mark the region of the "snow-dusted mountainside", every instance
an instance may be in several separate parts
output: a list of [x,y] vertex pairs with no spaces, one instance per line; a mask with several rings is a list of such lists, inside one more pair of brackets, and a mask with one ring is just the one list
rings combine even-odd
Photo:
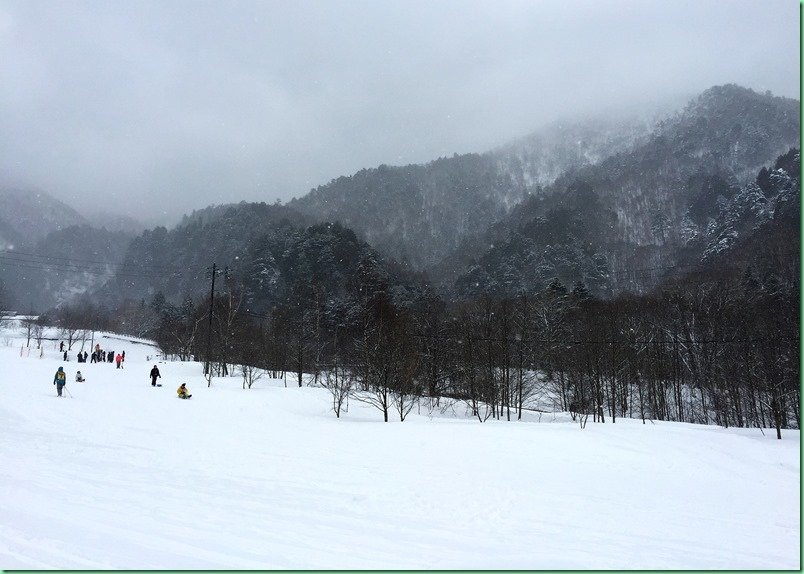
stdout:
[[85,217],[66,204],[41,191],[14,189],[2,189],[0,193],[0,286],[2,290],[0,297],[0,307],[13,308],[26,311],[32,307],[41,310],[73,300],[79,296],[97,289],[112,277],[133,234],[129,232],[111,229],[117,224],[108,227],[90,225]]
[[0,189],[0,249],[6,249],[11,246],[29,245],[46,236],[48,233],[74,225],[87,224],[86,219],[72,208],[42,191],[11,188]]
[[[284,206],[259,203],[212,206],[190,215],[174,229],[156,228],[138,236],[122,258],[113,240],[114,256],[99,255],[79,242],[41,240],[36,255],[89,259],[109,266],[92,275],[109,280],[100,292],[100,299],[114,306],[126,298],[152,297],[160,291],[174,302],[206,291],[206,269],[214,261],[248,283],[255,270],[276,276],[282,256],[280,242],[260,253],[259,238],[290,226],[298,233],[312,223],[339,222],[369,244],[381,258],[407,272],[421,271],[449,297],[491,292],[500,295],[539,290],[556,278],[568,285],[581,280],[600,296],[627,288],[643,289],[644,284],[625,275],[632,270],[702,262],[705,254],[724,252],[718,245],[732,245],[733,233],[762,232],[757,226],[738,230],[726,221],[750,198],[764,203],[762,218],[774,214],[778,189],[796,188],[788,165],[791,185],[771,179],[775,159],[798,145],[800,138],[798,101],[755,92],[732,84],[708,89],[676,114],[661,121],[638,119],[559,123],[488,153],[441,158],[424,165],[382,166],[337,179]],[[62,204],[29,194],[12,226],[0,216],[0,235],[9,243],[24,244],[33,229],[46,230],[80,216]],[[100,280],[48,273],[32,287],[21,288],[0,264],[0,278],[20,308],[28,308],[29,292],[48,291],[41,301],[60,302],[79,292],[97,288]],[[764,200],[747,187],[765,167]],[[325,254],[315,255],[333,275],[340,261]],[[313,278],[317,262],[299,261],[297,265]],[[692,236],[705,245],[689,249]],[[265,307],[270,301],[264,298],[255,305]]]
[[139,234],[147,228],[145,224],[129,216],[121,214],[101,211],[86,214],[86,217],[91,225],[96,228],[104,228],[109,231],[114,232],[121,232],[133,235]]
[[[742,224],[742,236],[764,232],[761,223],[772,219],[777,201],[800,195],[798,148],[800,144],[799,101],[754,92],[733,84],[708,89],[677,115],[662,122],[641,144],[591,165],[565,173],[538,195],[531,195],[487,231],[470,238],[442,262],[435,275],[448,282],[457,278],[458,291],[467,294],[478,291],[510,294],[543,288],[555,277],[569,285],[577,281],[600,285],[595,294],[602,295],[628,287],[640,288],[640,282],[626,276],[629,271],[703,262],[716,246],[725,232],[736,241],[736,218],[749,217],[745,209],[763,213],[748,226]],[[689,251],[691,237],[706,244],[699,252]]]
[[338,178],[290,204],[294,208],[320,221],[338,221],[356,231],[383,254],[422,270],[431,267],[460,245],[465,238],[483,231],[510,212],[513,207],[567,171],[598,162],[611,155],[629,149],[647,136],[649,125],[643,119],[593,120],[580,123],[557,123],[511,144],[483,154],[468,154],[438,159],[425,165],[387,166],[363,170],[351,176]]
[[336,220],[354,229],[383,254],[427,271],[437,280],[462,274],[469,259],[480,257],[485,249],[506,239],[507,230],[515,230],[543,214],[551,196],[559,198],[574,182],[587,181],[606,209],[611,210],[616,238],[638,250],[664,242],[664,233],[656,234],[657,225],[678,230],[690,197],[698,194],[707,177],[716,176],[731,185],[745,184],[762,167],[800,143],[799,102],[732,85],[715,86],[691,101],[683,110],[660,121],[637,119],[625,121],[591,120],[581,123],[556,123],[526,138],[487,153],[443,158],[425,165],[382,166],[337,179],[290,204],[317,220]]
[[[460,402],[412,412],[404,422],[383,423],[377,410],[353,400],[339,419],[333,415],[327,390],[264,378],[244,390],[241,377],[215,378],[208,389],[199,363],[158,362],[161,387],[152,387],[148,377],[157,350],[144,341],[98,332],[93,340],[106,350],[127,351],[122,370],[111,364],[75,364],[76,343],[65,363],[58,351],[58,333],[47,328],[41,359],[34,342],[28,351],[16,323],[0,331],[0,362],[3,366],[0,447],[0,562],[2,569],[661,569],[796,569],[800,568],[800,432],[787,429],[779,442],[773,432],[625,419],[580,428],[564,413],[527,413],[524,421],[479,423]],[[60,364],[67,370],[66,398],[57,398],[52,379]],[[193,398],[179,401],[175,389],[184,381]],[[85,375],[85,383],[73,382],[77,368]]]
[[114,276],[132,238],[130,234],[99,229],[85,224],[69,226],[52,231],[31,245],[21,245],[13,249],[0,251],[0,279],[5,291],[5,301],[0,301],[0,305],[22,311],[32,308],[42,310],[74,301],[78,297],[96,290]]
[[649,117],[633,116],[598,117],[576,122],[556,122],[534,133],[487,153],[496,159],[499,171],[508,174],[521,185],[531,190],[548,186],[561,176],[578,168],[597,164],[611,156],[629,151],[647,139],[657,122]]
[[163,227],[147,230],[133,240],[126,250],[117,273],[97,292],[100,298],[112,305],[126,298],[139,299],[153,297],[158,291],[170,300],[177,302],[209,291],[208,280],[211,264],[216,261],[221,270],[228,268],[231,275],[241,280],[249,274],[248,265],[253,261],[249,256],[256,242],[267,234],[285,237],[289,228],[303,227],[308,221],[305,217],[286,206],[242,202],[238,204],[218,205],[195,211],[184,218],[180,224],[169,230]]

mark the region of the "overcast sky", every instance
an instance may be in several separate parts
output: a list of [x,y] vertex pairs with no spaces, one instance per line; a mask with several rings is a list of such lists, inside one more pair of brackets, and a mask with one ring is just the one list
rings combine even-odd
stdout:
[[799,3],[795,0],[726,0],[338,1],[62,1],[0,0],[0,183],[42,189],[82,211],[115,210],[148,222],[175,220],[181,214],[209,204],[243,200],[286,201],[336,177],[377,165],[425,162],[451,153],[481,152],[525,134],[550,121],[620,105],[641,104],[730,82],[799,99]]

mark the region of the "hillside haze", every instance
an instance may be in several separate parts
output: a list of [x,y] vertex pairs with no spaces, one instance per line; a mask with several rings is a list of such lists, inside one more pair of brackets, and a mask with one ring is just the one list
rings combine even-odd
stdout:
[[96,290],[113,277],[132,238],[143,228],[130,218],[110,215],[86,216],[70,206],[41,191],[12,188],[0,189],[0,304],[22,311],[42,310],[74,301],[76,297]]
[[[275,260],[276,253],[263,260],[256,243],[262,234],[280,235],[281,219],[297,230],[314,223],[336,222],[353,231],[385,260],[409,271],[423,271],[451,297],[481,292],[512,293],[537,290],[556,278],[569,285],[581,280],[599,296],[627,288],[643,289],[656,282],[626,277],[626,270],[690,263],[684,233],[704,237],[710,219],[717,220],[724,202],[757,176],[761,168],[772,168],[777,158],[799,143],[799,102],[731,85],[711,88],[692,100],[684,109],[660,121],[591,120],[583,124],[558,123],[529,137],[486,153],[441,158],[424,165],[382,166],[337,179],[284,206],[249,204],[219,207],[192,216],[173,230],[159,229],[145,233],[130,246],[121,275],[105,288],[105,298],[149,297],[160,291],[173,301],[206,292],[205,272],[213,261],[244,278],[258,261]],[[246,282],[264,293],[253,279]],[[337,269],[338,258],[329,264]]]
[[591,119],[582,123],[558,122],[513,143],[483,154],[468,154],[438,159],[424,165],[386,166],[363,170],[349,177],[340,177],[289,204],[318,221],[338,221],[359,233],[382,253],[420,270],[430,268],[459,246],[465,238],[484,230],[507,215],[519,203],[570,170],[597,163],[605,158],[630,148],[649,134],[648,120],[634,118],[618,118],[617,120]]
[[[570,285],[578,280],[591,285],[599,296],[629,285],[641,290],[645,283],[624,281],[628,270],[676,265],[690,235],[702,237],[728,201],[754,180],[779,157],[800,144],[800,104],[795,100],[757,93],[734,85],[712,87],[688,104],[683,111],[661,122],[643,142],[592,165],[564,173],[551,185],[530,196],[489,229],[470,238],[440,265],[436,274],[448,283],[457,278],[459,292],[514,292],[543,288],[555,277]],[[787,175],[797,182],[799,175],[796,166],[787,165]]]
[[[6,214],[19,213],[22,218],[0,217],[0,231],[7,244],[33,255],[6,256],[0,280],[16,306],[61,304],[90,291],[95,299],[111,306],[127,299],[148,299],[160,293],[175,303],[207,293],[210,266],[214,262],[243,284],[253,308],[265,308],[303,276],[313,282],[316,269],[326,268],[324,287],[341,291],[342,278],[354,272],[342,257],[332,258],[326,253],[311,267],[308,247],[304,261],[290,259],[281,252],[285,234],[300,238],[310,225],[337,223],[372,251],[372,267],[384,266],[383,276],[410,287],[415,277],[432,281],[448,298],[537,291],[556,278],[568,286],[581,281],[597,295],[605,296],[626,289],[644,290],[657,282],[658,274],[640,278],[629,275],[629,270],[701,263],[723,233],[731,233],[723,223],[734,197],[744,203],[745,186],[773,168],[777,158],[799,145],[799,101],[760,93],[731,84],[707,89],[677,112],[658,120],[656,114],[557,123],[488,153],[446,156],[423,165],[381,166],[338,178],[287,204],[245,203],[214,206],[194,212],[172,229],[157,227],[131,240],[137,222],[98,214],[92,220],[108,221],[110,230],[85,227],[67,233],[69,225],[86,225],[86,218],[42,193],[5,192]],[[775,212],[775,191],[764,199],[766,216]],[[756,226],[743,229],[741,239],[762,231]]]

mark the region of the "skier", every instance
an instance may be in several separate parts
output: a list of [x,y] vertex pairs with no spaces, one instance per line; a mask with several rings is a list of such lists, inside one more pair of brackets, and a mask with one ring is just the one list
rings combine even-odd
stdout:
[[85,382],[86,379],[83,378],[83,376],[80,371],[77,371],[76,374],[75,380],[80,383]]
[[57,394],[60,398],[62,395],[62,391],[66,383],[66,374],[61,366],[60,366],[54,377],[54,381],[53,384],[57,386]]
[[152,386],[156,386],[156,380],[157,378],[161,378],[161,375],[157,367],[155,364],[150,372],[150,376],[152,381]]
[[122,357],[121,354],[118,353],[116,357],[116,368],[119,369],[121,368]]
[[185,399],[190,398],[192,395],[188,393],[188,389],[186,387],[186,383],[182,383],[178,389],[177,390],[178,398]]

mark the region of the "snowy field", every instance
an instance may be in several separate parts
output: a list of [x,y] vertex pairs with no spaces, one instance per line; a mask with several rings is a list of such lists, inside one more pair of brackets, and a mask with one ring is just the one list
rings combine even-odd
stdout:
[[[405,422],[382,423],[380,412],[352,401],[340,421],[333,416],[327,391],[264,380],[243,391],[240,378],[216,379],[208,389],[198,364],[160,363],[163,388],[150,387],[152,346],[100,337],[101,347],[127,352],[124,370],[108,364],[63,363],[52,341],[46,343],[44,357],[20,355],[18,328],[0,335],[0,419],[0,569],[800,569],[800,433],[786,430],[781,442],[770,432],[624,420],[581,428],[560,416],[514,423],[411,414]],[[60,364],[67,370],[69,397],[58,399],[51,380]],[[184,381],[194,395],[190,401],[177,400],[175,390]],[[73,383],[77,366],[89,381]]]

